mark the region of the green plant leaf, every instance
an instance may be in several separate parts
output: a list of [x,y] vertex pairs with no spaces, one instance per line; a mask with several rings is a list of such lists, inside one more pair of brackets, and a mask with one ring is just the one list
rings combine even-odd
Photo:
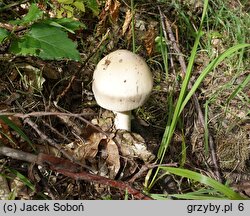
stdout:
[[23,25],[36,21],[42,17],[43,11],[42,11],[38,8],[36,4],[31,4],[31,5],[27,14],[20,20],[11,21],[12,24],[21,25]]
[[11,52],[18,55],[31,55],[39,57],[43,59],[51,60],[56,59],[56,60],[65,59],[69,59],[79,61],[80,59],[80,54],[76,48],[76,44],[68,38],[66,32],[57,27],[52,26],[40,23],[32,25],[31,30],[25,36],[20,39],[15,40],[12,44],[10,48]]
[[98,5],[96,0],[85,0],[86,4],[89,9],[91,9],[91,10],[96,17],[99,13],[99,5]]
[[9,34],[9,33],[6,29],[0,28],[0,42],[1,44],[4,40]]
[[14,39],[11,45],[10,50],[13,53],[19,55],[25,55],[23,56],[29,55],[38,56],[39,54],[39,49],[36,47],[38,46],[37,41],[33,38],[27,35],[25,35],[25,36],[19,39]]
[[161,167],[159,168],[170,173],[183,177],[194,180],[211,187],[223,194],[230,199],[238,200],[242,200],[246,198],[244,198],[230,188],[211,178],[196,172],[185,169],[180,168],[166,167]]
[[73,4],[76,8],[82,12],[85,12],[85,6],[82,0],[78,0],[73,3]]
[[88,27],[82,23],[78,21],[74,20],[70,18],[55,18],[51,19],[47,19],[42,22],[42,23],[46,24],[60,28],[64,29],[69,32],[74,34],[74,31],[79,29],[81,28],[85,29]]
[[60,3],[65,4],[71,4],[75,1],[71,0],[56,0]]

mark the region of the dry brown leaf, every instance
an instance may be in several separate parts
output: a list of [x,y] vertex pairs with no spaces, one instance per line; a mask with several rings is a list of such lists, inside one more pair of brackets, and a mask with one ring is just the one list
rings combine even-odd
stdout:
[[106,136],[102,133],[92,133],[86,142],[81,145],[78,150],[78,157],[80,160],[81,161],[83,159],[93,159],[96,155],[98,151],[98,147],[101,141],[101,140],[106,139]]
[[105,9],[103,10],[102,11],[99,16],[99,20],[100,20],[97,25],[96,30],[97,28],[96,32],[97,36],[102,35],[106,30],[106,22],[108,15],[108,13],[106,13]]
[[102,11],[99,16],[99,20],[100,20],[98,24],[97,25],[97,34],[98,36],[103,34],[107,29],[107,22],[109,17],[111,21],[116,22],[117,22],[119,14],[120,5],[121,5],[119,1],[117,0],[107,0],[104,9]]
[[97,133],[92,133],[89,137],[86,142],[82,140],[77,140],[71,143],[64,145],[63,146],[65,151],[75,159],[80,162],[82,162],[86,160],[86,159],[90,159],[88,160],[95,158],[95,157],[98,152],[98,148],[101,141],[101,140],[106,139],[106,137],[103,133],[99,133],[95,132]]
[[113,120],[115,116],[114,117],[114,113],[108,110],[107,110],[102,113],[101,118],[96,119],[92,119],[91,123],[95,124],[93,125],[97,125],[104,131],[110,131],[113,127]]
[[243,194],[248,196],[249,198],[250,196],[250,181],[248,180],[243,180],[237,183],[238,184],[233,184],[232,187],[234,189],[237,191],[241,192],[242,193],[243,191]]
[[[6,122],[3,122],[0,118],[0,129],[2,133],[0,133],[0,138],[1,144],[2,142],[5,146],[9,141],[8,138],[5,136],[3,136],[5,135],[10,135],[9,127],[4,123]],[[3,134],[5,134],[3,135],[2,134]]]
[[107,154],[107,158],[106,160],[110,174],[110,178],[115,178],[120,168],[120,159],[119,152],[118,148],[116,144],[113,140],[109,140],[107,144],[107,149],[106,147]]
[[146,33],[145,36],[144,42],[146,50],[148,55],[151,55],[153,51],[155,43],[156,32],[154,27],[150,25],[149,28]]
[[[12,131],[11,130],[7,124],[2,120],[0,118],[0,129],[2,133],[0,133],[0,142],[5,145],[9,145],[14,148],[18,147],[17,146],[17,142],[18,143],[13,135]],[[8,117],[9,119],[10,120],[18,126],[19,126],[20,128],[21,124],[20,120],[16,117]]]
[[10,185],[11,191],[16,197],[26,200],[30,200],[30,196],[31,194],[29,190],[26,185],[25,185],[23,181],[22,181],[16,176],[17,177],[13,177],[13,179],[11,181]]
[[0,175],[0,200],[7,200],[9,196],[10,191],[9,188],[8,183],[5,177]]
[[106,1],[105,7],[105,11],[109,11],[110,15],[112,21],[117,22],[119,13],[119,11],[121,3],[117,0],[110,0]]
[[126,13],[125,19],[122,29],[122,33],[123,37],[128,30],[130,26],[130,24],[132,20],[132,15],[131,10],[128,9]]
[[81,135],[82,134],[82,130],[80,126],[81,125],[76,124],[76,122],[72,120],[73,119],[69,116],[58,115],[57,117],[66,125],[74,131],[77,135]]
[[116,138],[121,145],[120,152],[121,150],[121,154],[125,157],[132,158],[138,158],[144,161],[144,162],[148,162],[152,161],[155,157],[148,149],[147,151],[147,146],[144,139],[138,134],[134,133],[125,132],[120,134],[118,132],[117,135],[118,135]]

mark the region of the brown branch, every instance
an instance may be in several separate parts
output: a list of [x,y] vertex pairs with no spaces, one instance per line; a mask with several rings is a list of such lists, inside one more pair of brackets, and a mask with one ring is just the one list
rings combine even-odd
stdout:
[[22,26],[20,26],[12,25],[8,23],[4,23],[0,22],[0,28],[3,28],[10,31],[15,31],[15,32],[23,30],[27,28],[28,27]]
[[79,114],[68,113],[58,112],[48,112],[38,111],[40,112],[36,112],[26,113],[27,114],[20,113],[6,112],[0,113],[0,116],[12,116],[24,119],[26,118],[33,117],[50,116],[52,115],[59,116],[59,115],[64,116],[78,117],[81,116],[89,116],[90,114],[79,113]]
[[37,124],[32,121],[28,118],[26,118],[24,122],[26,124],[27,124],[35,130],[38,135],[39,135],[43,142],[47,142],[52,146],[58,149],[59,151],[60,152],[67,158],[71,160],[73,160],[73,158],[66,153],[62,148],[61,146],[56,143],[40,130],[39,129]]
[[25,161],[39,165],[44,166],[54,171],[62,174],[76,180],[84,180],[89,182],[93,182],[105,185],[119,189],[123,190],[123,191],[127,190],[130,194],[136,198],[136,199],[151,200],[151,198],[145,195],[128,184],[128,183],[111,179],[93,174],[83,171],[81,166],[70,161],[66,159],[60,158],[53,156],[41,153],[37,155],[32,154],[6,147],[0,146],[0,154],[19,160]]
[[61,146],[62,145],[58,145],[55,141],[50,138],[39,129],[37,124],[36,124],[28,118],[26,118],[24,122],[25,123],[26,123],[33,128],[36,132],[41,138],[43,141],[49,143],[49,145],[50,145],[54,147],[67,158],[71,161],[78,164],[79,165],[89,170],[91,170],[91,168],[89,166],[82,164],[74,159],[74,157],[68,154]]
[[137,199],[144,200],[151,200],[151,198],[143,194],[139,191],[130,186],[128,183],[120,181],[114,180],[100,176],[93,174],[87,173],[85,172],[73,173],[69,171],[61,170],[55,170],[58,172],[65,175],[70,177],[76,180],[83,180],[91,182],[96,182],[94,183],[103,184],[112,187],[120,189],[124,191],[126,191]]
[[70,113],[56,112],[44,112],[40,111],[42,112],[33,112],[24,114],[22,113],[18,113],[6,112],[0,113],[0,116],[10,116],[17,117],[23,119],[29,118],[32,117],[50,116],[66,116],[73,117],[77,118],[93,128],[98,131],[104,134],[108,137],[109,137],[109,135],[108,133],[104,131],[100,128],[89,121],[86,119],[82,117],[85,116],[89,116],[90,114],[79,113],[79,114]]
[[[178,59],[183,73],[186,74],[187,67],[184,59],[178,44],[176,41],[169,22],[167,18],[162,12],[159,6],[158,8],[162,21],[162,25],[165,26],[162,31],[168,31],[164,33],[165,38],[166,42],[169,39],[165,36],[168,32],[168,36],[171,42],[171,44],[173,48],[178,55]],[[221,172],[219,167],[215,149],[213,138],[209,132],[208,130],[209,146],[212,160],[216,175],[219,181],[222,182]],[[205,122],[203,113],[196,93],[195,92],[192,96],[192,100],[194,103],[195,108],[198,114],[198,118],[202,125],[205,130]],[[188,89],[192,89],[192,82],[190,81],[188,85]]]
[[14,159],[26,161],[32,163],[34,163],[36,161],[37,157],[36,155],[29,153],[24,152],[19,150],[13,149],[8,147],[0,146],[0,155],[2,155],[13,158]]
[[151,169],[159,167],[159,166],[164,167],[164,166],[169,167],[177,167],[178,164],[176,163],[170,163],[166,164],[147,164],[143,165],[139,171],[133,176],[132,177],[132,178],[127,182],[132,183],[137,179],[143,176],[145,172],[146,172]]

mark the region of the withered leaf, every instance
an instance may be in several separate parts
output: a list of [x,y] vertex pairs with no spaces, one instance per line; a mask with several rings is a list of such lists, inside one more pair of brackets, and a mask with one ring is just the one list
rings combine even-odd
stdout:
[[121,146],[120,150],[123,156],[125,157],[134,158],[138,158],[144,161],[144,162],[148,162],[152,161],[155,157],[154,154],[153,154],[148,150],[144,140],[139,134],[126,132],[122,134],[121,134],[119,138],[120,140]]
[[146,50],[148,55],[151,55],[153,51],[155,44],[155,40],[156,34],[155,29],[154,27],[150,25],[145,35],[144,43],[145,45]]
[[102,133],[92,133],[88,139],[83,145],[79,147],[79,153],[78,151],[79,157],[81,157],[83,159],[91,159],[95,157],[98,151],[98,147],[101,141],[102,140],[106,138],[106,136]]
[[119,152],[118,148],[116,144],[113,140],[109,140],[107,144],[107,148],[106,149],[107,153],[107,157],[106,161],[110,172],[110,178],[114,178],[117,174],[120,168],[120,159]]
[[119,11],[121,3],[117,0],[107,0],[105,6],[105,11],[109,11],[110,16],[112,20],[112,21],[117,22],[119,13]]
[[99,133],[95,132],[97,133],[92,133],[86,141],[78,140],[64,146],[64,148],[67,152],[69,154],[73,156],[74,158],[75,159],[81,162],[87,159],[93,159],[96,155],[98,151],[99,143],[100,145],[101,140],[105,139],[106,137],[103,133]]
[[95,119],[94,119],[90,122],[92,123],[99,126],[103,131],[110,131],[108,130],[112,129],[113,125],[114,113],[110,111],[107,110],[102,113],[101,118]]
[[10,192],[8,183],[5,177],[6,176],[1,176],[0,174],[0,200],[7,200],[9,196],[9,194]]
[[132,15],[131,10],[128,9],[126,13],[125,19],[122,29],[122,35],[124,36],[127,31],[129,28],[130,24],[132,20]]

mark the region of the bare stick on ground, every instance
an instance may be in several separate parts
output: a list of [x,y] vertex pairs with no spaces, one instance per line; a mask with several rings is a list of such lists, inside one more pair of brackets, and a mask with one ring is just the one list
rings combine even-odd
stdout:
[[123,191],[127,190],[129,194],[131,194],[134,198],[142,200],[151,200],[151,198],[145,195],[128,184],[128,183],[111,179],[86,172],[82,170],[81,166],[70,161],[66,159],[60,158],[45,154],[41,153],[37,155],[6,147],[0,147],[0,155],[4,155],[15,159],[25,161],[39,165],[47,167],[47,168],[64,175],[72,178],[76,180],[84,180],[90,182],[98,183],[119,189]]

